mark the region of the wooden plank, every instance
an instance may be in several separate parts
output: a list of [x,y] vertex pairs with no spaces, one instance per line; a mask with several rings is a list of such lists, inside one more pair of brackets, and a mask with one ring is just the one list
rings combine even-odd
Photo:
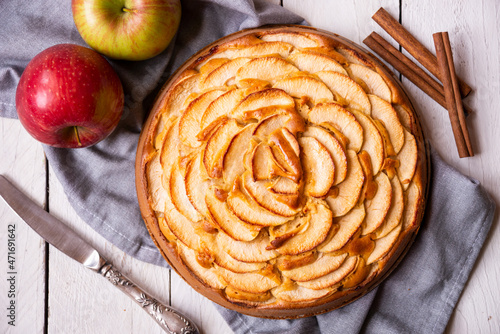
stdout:
[[[23,222],[0,200],[1,229],[0,234],[0,269],[2,273],[0,281],[1,303],[2,314],[0,322],[0,333],[43,333],[44,327],[45,292],[45,242],[27,225]],[[0,173],[6,177],[37,203],[44,207],[45,195],[45,158],[41,145],[35,142],[22,127],[19,121],[0,118]],[[7,231],[9,225],[15,225],[15,256],[14,271],[8,267],[7,257],[8,235]],[[15,327],[8,324],[7,310],[12,299],[15,303]],[[15,286],[13,299],[8,296],[11,290],[10,283],[6,280],[14,275]],[[6,274],[13,271],[17,274]]]
[[[447,0],[440,2],[439,7],[431,0],[423,1],[403,1],[402,23],[418,36],[422,43],[433,51],[432,33],[443,31],[449,32],[457,74],[463,77],[473,88],[474,92],[464,100],[476,112],[467,119],[473,146],[476,154],[473,158],[459,159],[457,153],[447,113],[435,103],[428,102],[428,98],[411,85],[406,85],[415,101],[418,101],[428,139],[444,159],[463,173],[479,180],[497,202],[500,198],[500,157],[497,146],[500,138],[500,116],[498,112],[500,84],[500,48],[498,40],[500,29],[498,23],[499,3],[494,1],[459,1]],[[496,282],[500,281],[500,246],[500,230],[498,226],[499,217],[497,210],[492,229],[447,328],[447,333],[495,333],[500,327],[500,287]]]
[[399,0],[385,0],[358,2],[346,0],[331,1],[327,0],[304,1],[302,0],[283,0],[283,6],[303,17],[314,27],[327,30],[347,38],[362,46],[362,40],[372,32],[376,28],[376,23],[370,17],[382,6],[393,15],[399,16]]
[[172,290],[172,306],[189,316],[205,334],[229,334],[233,332],[216,309],[214,303],[209,300],[198,293],[193,289],[181,278],[174,272],[172,272],[171,282]]
[[[365,45],[362,42],[372,31],[377,30],[378,26],[371,18],[374,13],[382,6],[392,15],[398,19],[400,10],[399,0],[386,0],[370,1],[359,3],[347,0],[336,1],[320,0],[316,1],[284,0],[283,6],[305,18],[311,26],[329,31],[340,35],[350,40],[370,52],[372,51]],[[388,40],[394,47],[398,46],[393,41]],[[385,64],[392,70],[394,70],[392,66]]]
[[[54,248],[50,246],[49,265],[49,304],[50,312],[48,322],[49,332],[62,333],[163,333],[162,329],[156,323],[140,306],[101,276],[85,268],[80,264],[66,256]],[[50,168],[49,180],[50,192],[49,203],[50,212],[70,226],[99,251],[104,257],[112,262],[118,270],[135,282],[160,301],[169,303],[169,270],[139,261],[125,254],[98,234],[78,217],[70,205],[61,185]]]

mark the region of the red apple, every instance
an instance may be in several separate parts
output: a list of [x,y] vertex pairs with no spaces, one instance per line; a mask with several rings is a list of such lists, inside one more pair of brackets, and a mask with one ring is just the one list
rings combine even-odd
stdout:
[[111,133],[117,125],[123,112],[124,96],[122,85],[116,73],[104,57],[93,50],[82,46],[70,44],[59,44],[46,49],[34,57],[27,66],[22,75],[16,91],[16,107],[20,121],[26,129],[33,137],[41,142],[52,146],[69,148],[90,146],[103,139]]
[[179,26],[181,15],[181,9],[180,0],[72,0],[72,11],[75,24],[80,34],[87,44],[97,51],[111,58],[130,60],[144,60],[157,55],[169,45]]

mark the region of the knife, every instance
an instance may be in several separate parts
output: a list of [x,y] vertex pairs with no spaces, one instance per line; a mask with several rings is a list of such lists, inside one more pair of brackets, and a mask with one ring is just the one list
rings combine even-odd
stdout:
[[157,301],[124,276],[99,254],[96,250],[65,224],[41,208],[9,182],[4,176],[0,174],[0,195],[19,217],[24,221],[44,239],[53,246],[91,270],[102,275],[146,310],[167,333],[175,334],[179,333],[186,334],[200,334],[197,326],[184,315],[176,310]]

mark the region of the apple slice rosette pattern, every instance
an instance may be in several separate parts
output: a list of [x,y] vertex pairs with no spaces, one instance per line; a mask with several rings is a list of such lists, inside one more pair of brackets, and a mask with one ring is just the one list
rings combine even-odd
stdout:
[[161,92],[141,136],[137,160],[137,189],[142,214],[153,239],[170,265],[198,291],[219,304],[249,315],[276,318],[288,318],[313,315],[339,307],[361,296],[383,279],[403,256],[417,232],[423,215],[427,188],[427,160],[422,133],[416,114],[404,91],[385,68],[352,43],[337,36],[310,28],[294,26],[247,30],[227,37],[200,51],[177,72]]

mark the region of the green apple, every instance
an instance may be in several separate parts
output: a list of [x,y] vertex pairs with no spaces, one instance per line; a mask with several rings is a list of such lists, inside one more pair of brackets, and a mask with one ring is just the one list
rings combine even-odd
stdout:
[[180,0],[72,0],[72,11],[75,24],[80,34],[87,44],[100,53],[114,59],[135,60],[144,60],[155,56],[162,52],[169,44],[174,36],[179,26],[181,15],[181,7]]

